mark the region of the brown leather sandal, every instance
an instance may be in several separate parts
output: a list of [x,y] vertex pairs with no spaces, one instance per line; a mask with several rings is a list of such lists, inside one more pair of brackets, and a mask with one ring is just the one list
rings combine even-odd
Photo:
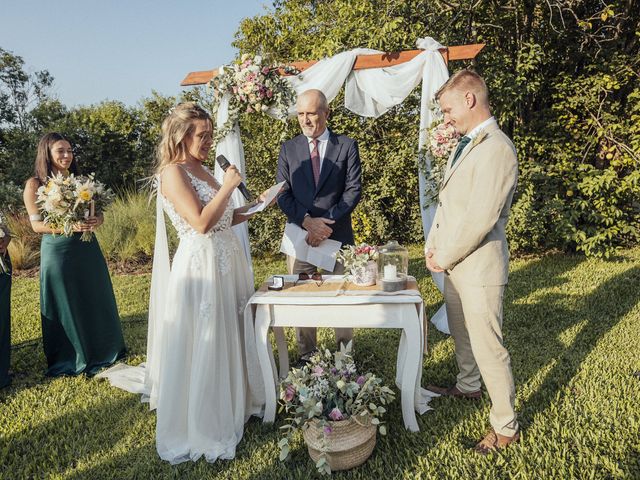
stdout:
[[497,433],[493,430],[490,430],[482,440],[475,446],[474,450],[481,455],[486,455],[491,452],[505,448],[511,444],[519,441],[521,433],[517,432],[511,437],[502,435]]

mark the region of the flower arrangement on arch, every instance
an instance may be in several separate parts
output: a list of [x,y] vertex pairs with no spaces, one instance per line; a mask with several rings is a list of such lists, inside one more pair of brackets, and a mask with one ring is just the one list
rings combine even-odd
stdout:
[[377,247],[362,243],[356,246],[350,245],[344,246],[338,253],[336,258],[344,265],[346,271],[352,271],[360,267],[365,267],[369,261],[375,261],[378,257],[378,252]]
[[[351,355],[350,344],[333,354],[328,350],[316,353],[302,369],[292,369],[280,385],[280,411],[286,411],[289,415],[287,422],[282,428],[286,436],[279,442],[280,450],[280,460],[285,460],[289,453],[289,441],[295,430],[308,428],[310,421],[318,420],[322,433],[322,444],[325,445],[332,433],[332,422],[339,422],[351,418],[358,422],[368,422],[376,427],[381,435],[386,435],[386,428],[380,419],[386,413],[386,406],[395,399],[395,393],[388,387],[382,384],[382,380],[371,373],[362,374],[358,371]],[[324,457],[327,448],[323,446],[323,455],[315,465],[321,473],[330,473],[330,469]]]
[[[432,106],[432,112],[436,118],[427,129],[427,141],[425,146],[419,155],[419,167],[425,177],[425,208],[437,202],[440,185],[443,179],[448,159],[452,151],[457,147],[460,136],[453,127],[444,123],[442,113],[437,106]],[[427,171],[427,154],[431,160],[430,169]]]
[[[87,176],[76,176],[70,173],[67,177],[58,172],[56,175],[49,177],[46,183],[38,188],[36,203],[43,216],[44,223],[54,230],[60,230],[64,236],[72,236],[74,224],[82,221],[90,215],[95,215],[104,210],[108,204],[112,202],[115,196],[111,190],[105,187],[103,183],[95,180],[93,173]],[[91,241],[94,232],[83,232],[81,237],[82,241]]]
[[240,59],[231,65],[223,68],[207,85],[213,90],[212,112],[215,117],[223,96],[228,93],[230,98],[227,123],[214,134],[214,145],[223,139],[231,130],[242,113],[265,113],[271,109],[280,120],[286,120],[291,106],[295,102],[296,94],[292,86],[279,72],[283,71],[288,74],[294,74],[299,73],[294,68],[287,66],[272,66],[266,65],[262,56],[256,55],[243,54]]

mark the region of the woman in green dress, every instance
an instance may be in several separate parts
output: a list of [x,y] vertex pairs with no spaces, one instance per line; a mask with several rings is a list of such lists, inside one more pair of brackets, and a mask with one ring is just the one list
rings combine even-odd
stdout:
[[40,302],[44,352],[48,362],[47,376],[87,374],[92,375],[124,356],[125,346],[119,317],[108,269],[97,240],[85,241],[80,240],[81,232],[92,231],[103,223],[102,216],[91,216],[74,227],[74,233],[70,236],[61,235],[47,226],[43,221],[36,203],[38,188],[46,183],[47,177],[58,174],[78,173],[77,166],[69,140],[57,133],[50,133],[43,136],[39,142],[35,164],[35,175],[25,183],[24,200],[33,230],[44,234],[41,243],[40,282]]
[[11,277],[11,265],[7,249],[11,239],[8,230],[2,222],[2,218],[0,216],[0,388],[7,386],[11,383],[9,372],[10,362],[10,349],[11,345],[10,332],[10,311]]

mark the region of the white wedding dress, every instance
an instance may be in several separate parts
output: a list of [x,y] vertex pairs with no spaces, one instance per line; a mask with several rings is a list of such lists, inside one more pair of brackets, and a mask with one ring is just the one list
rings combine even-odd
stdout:
[[[234,458],[236,446],[242,439],[244,424],[251,415],[261,415],[264,402],[264,390],[255,350],[253,325],[244,325],[244,308],[253,291],[253,281],[245,255],[236,236],[231,229],[234,205],[231,200],[217,224],[205,234],[198,233],[176,212],[173,206],[161,193],[158,185],[157,230],[165,229],[161,205],[177,231],[180,241],[167,278],[161,278],[163,248],[159,248],[166,239],[156,239],[153,280],[150,307],[147,364],[142,367],[115,367],[100,375],[110,380],[112,384],[130,391],[143,394],[143,401],[149,401],[151,408],[157,408],[156,444],[159,457],[174,464],[189,460],[197,461],[203,455],[208,462]],[[208,184],[185,171],[204,207],[218,192]]]

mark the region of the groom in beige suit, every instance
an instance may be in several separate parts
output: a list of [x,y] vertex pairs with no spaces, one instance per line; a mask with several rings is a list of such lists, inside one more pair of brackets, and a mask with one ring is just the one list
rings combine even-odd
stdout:
[[455,385],[444,387],[429,386],[428,389],[447,396],[476,399],[481,397],[481,377],[484,382],[492,403],[490,414],[491,431],[476,445],[476,451],[485,454],[492,450],[503,448],[519,439],[519,428],[514,409],[515,391],[509,353],[503,345],[502,330],[503,296],[508,277],[509,254],[505,231],[518,173],[516,151],[511,141],[499,128],[490,111],[486,83],[477,73],[464,69],[451,77],[436,94],[446,122],[463,135],[457,148],[449,158],[439,196],[439,202],[425,248],[427,269],[445,273],[444,293],[450,330],[454,341],[459,373]]

